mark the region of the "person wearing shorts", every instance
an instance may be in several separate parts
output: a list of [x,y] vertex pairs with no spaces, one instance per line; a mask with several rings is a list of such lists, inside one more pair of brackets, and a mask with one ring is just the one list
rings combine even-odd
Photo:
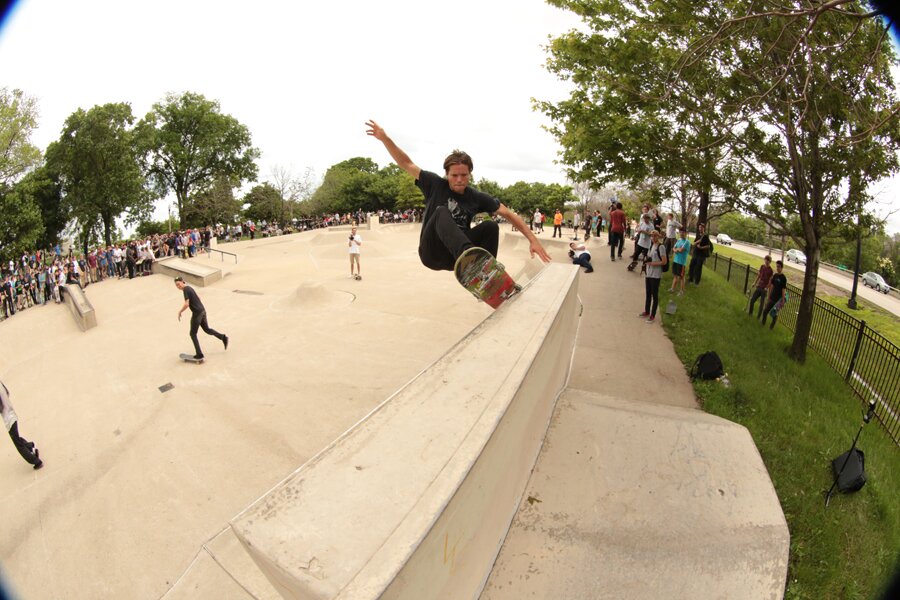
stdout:
[[686,238],[686,229],[682,226],[679,230],[679,237],[673,246],[673,260],[672,265],[673,281],[668,292],[674,292],[676,288],[680,285],[679,296],[683,295],[685,286],[685,270],[691,245],[690,241]]

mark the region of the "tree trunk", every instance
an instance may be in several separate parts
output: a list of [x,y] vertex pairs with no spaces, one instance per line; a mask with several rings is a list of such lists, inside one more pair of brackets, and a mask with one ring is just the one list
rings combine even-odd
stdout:
[[699,198],[698,217],[698,224],[703,223],[708,231],[709,227],[707,222],[708,210],[711,194],[710,189],[708,188],[700,190]]
[[814,313],[814,304],[817,285],[817,275],[819,266],[820,250],[818,246],[808,243],[804,249],[807,256],[807,262],[804,277],[803,292],[800,299],[794,335],[788,354],[791,358],[800,363],[805,362],[806,352],[810,336]]

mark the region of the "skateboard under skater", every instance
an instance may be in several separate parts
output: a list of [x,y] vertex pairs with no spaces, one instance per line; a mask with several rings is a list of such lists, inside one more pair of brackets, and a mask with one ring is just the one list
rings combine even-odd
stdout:
[[478,299],[496,309],[505,301],[521,290],[521,286],[517,285],[505,270],[504,266],[500,263],[485,249],[478,247],[471,247],[461,254],[456,261],[454,268],[454,272],[458,281]]
[[183,361],[196,364],[201,364],[204,362],[205,358],[196,359],[193,355],[182,353],[179,356]]

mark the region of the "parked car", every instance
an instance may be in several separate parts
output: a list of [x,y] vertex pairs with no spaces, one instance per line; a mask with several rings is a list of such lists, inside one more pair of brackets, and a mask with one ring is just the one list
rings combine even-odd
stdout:
[[724,245],[731,246],[733,242],[732,238],[728,235],[724,233],[719,233],[716,238],[717,243]]
[[877,291],[888,294],[891,288],[886,282],[880,274],[873,272],[867,272],[862,275],[862,280],[865,285],[873,288]]
[[807,263],[807,259],[805,255],[802,251],[795,249],[791,249],[786,252],[785,258],[787,262],[794,262],[805,265]]

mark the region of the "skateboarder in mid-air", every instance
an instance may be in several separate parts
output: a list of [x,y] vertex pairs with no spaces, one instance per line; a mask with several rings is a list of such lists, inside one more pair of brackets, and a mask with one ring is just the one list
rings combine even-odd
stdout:
[[550,257],[524,221],[516,214],[494,197],[469,187],[469,183],[473,166],[472,158],[464,152],[455,149],[444,161],[445,177],[421,169],[399,148],[376,122],[369,120],[367,124],[367,134],[382,142],[397,165],[413,177],[426,199],[418,252],[423,265],[433,270],[453,270],[457,260],[466,250],[475,247],[483,248],[496,258],[499,244],[499,229],[496,223],[490,220],[481,223],[473,228],[471,224],[474,216],[483,212],[502,217],[508,221],[529,240],[531,257],[537,256],[545,262],[550,262]]
[[192,314],[190,332],[190,336],[195,349],[195,354],[193,358],[198,361],[204,358],[197,336],[198,331],[201,327],[204,332],[217,338],[222,341],[225,348],[227,350],[229,340],[227,335],[222,334],[208,327],[206,311],[195,290],[190,286],[186,285],[182,277],[176,277],[174,281],[177,288],[183,292],[185,301],[178,314],[178,320],[180,321],[183,312],[190,307]]

